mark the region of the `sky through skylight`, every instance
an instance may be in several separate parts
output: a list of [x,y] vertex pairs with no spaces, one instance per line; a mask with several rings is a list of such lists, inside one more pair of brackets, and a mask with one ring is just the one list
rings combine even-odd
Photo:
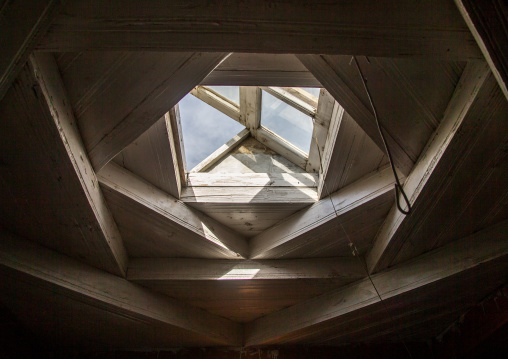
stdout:
[[189,171],[242,130],[244,126],[192,95],[188,94],[180,101],[179,106],[187,169]]

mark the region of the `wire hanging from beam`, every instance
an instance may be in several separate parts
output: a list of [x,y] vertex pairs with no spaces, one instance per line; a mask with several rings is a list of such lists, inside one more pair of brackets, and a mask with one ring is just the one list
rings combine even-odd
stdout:
[[[358,62],[356,56],[353,56],[354,61],[358,70],[360,76],[365,90],[367,94],[369,101],[373,111],[378,130],[381,136],[395,179],[395,198],[397,207],[400,212],[405,215],[409,215],[412,211],[412,207],[402,186],[395,168],[393,159],[385,137],[380,124],[379,119],[376,108],[369,90],[367,86],[367,81],[363,74]],[[400,204],[399,197],[401,193],[403,197],[408,209],[406,210],[403,209]]]

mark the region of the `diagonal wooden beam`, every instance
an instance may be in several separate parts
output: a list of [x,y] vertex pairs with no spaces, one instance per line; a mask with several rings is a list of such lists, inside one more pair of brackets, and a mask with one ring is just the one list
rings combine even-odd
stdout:
[[[372,276],[372,280],[385,305],[382,303],[368,278],[256,320],[246,327],[245,344],[249,346],[253,345],[286,344],[321,342],[326,338],[336,339],[347,336],[349,331],[355,330],[358,334],[382,322],[392,326],[401,315],[432,307],[436,302],[444,301],[443,294],[452,304],[454,298],[460,298],[462,291],[472,299],[481,297],[504,282],[504,278],[507,268],[508,243],[504,238],[508,225],[506,221],[455,242],[403,264]],[[470,288],[471,280],[483,283],[479,288]]]
[[475,1],[467,0],[455,0],[456,5],[463,17],[490,67],[490,68],[505,96],[508,100],[508,5],[502,0]]
[[249,0],[239,4],[230,0],[224,6],[216,7],[205,1],[200,1],[190,8],[153,0],[148,5],[140,0],[130,0],[127,6],[124,1],[110,1],[106,7],[100,0],[90,0],[85,2],[73,1],[68,4],[39,48],[50,51],[101,50],[119,50],[212,51],[268,53],[352,54],[389,57],[404,57],[479,58],[481,55],[472,37],[451,0],[437,2],[430,0],[419,1],[418,5],[391,0],[380,3],[374,0],[365,0],[345,3],[339,2],[313,3],[312,6],[304,1],[277,4],[276,8],[266,1]]
[[204,102],[221,112],[238,122],[240,122],[240,109],[238,105],[232,101],[218,93],[207,87],[202,86],[198,86],[192,89],[190,93]]
[[0,7],[0,47],[2,50],[0,56],[0,101],[17,75],[28,59],[29,55],[44,36],[54,18],[62,6],[61,0],[48,0],[35,2],[23,0],[18,0],[14,1],[3,1]]
[[[345,75],[340,73],[339,69],[334,65],[332,57],[326,57],[319,55],[296,55],[299,59],[314,75],[347,112],[376,144],[382,152],[386,152],[376,124],[374,116],[369,104],[362,99],[352,88],[347,80]],[[409,173],[414,163],[414,161],[383,126],[384,133],[394,158],[395,165],[406,175]]]
[[[451,165],[467,154],[466,148],[477,132],[471,130],[467,135],[460,133],[464,126],[463,122],[478,121],[481,116],[477,115],[472,116],[467,113],[478,97],[481,89],[490,72],[487,64],[482,61],[468,63],[464,71],[441,122],[404,185],[404,189],[414,209],[414,213],[409,216],[403,216],[394,205],[378,234],[373,247],[367,257],[368,266],[371,273],[389,266],[410,234],[416,223],[425,217],[425,207],[435,202],[441,194],[437,189],[445,190],[441,183],[446,177]],[[480,96],[489,96],[488,92]],[[422,206],[421,212],[417,207]]]
[[[339,248],[341,255],[347,255],[351,253],[344,230],[348,232],[348,236],[352,239],[360,250],[364,250],[366,245],[370,238],[365,238],[358,232],[361,228],[378,223],[385,215],[393,200],[393,175],[388,167],[378,172],[366,176],[360,180],[305,209],[293,215],[286,220],[268,229],[250,240],[251,258],[255,259],[288,257],[293,258],[298,255],[307,256],[320,251],[326,251],[327,247]],[[369,223],[365,223],[365,211],[369,211]]]
[[[241,345],[241,325],[179,302],[170,298],[150,291],[126,280],[104,272],[32,243],[2,232],[0,244],[0,274],[3,279],[13,278],[50,291],[53,299],[63,297],[71,298],[73,305],[79,310],[73,311],[74,315],[82,316],[80,309],[85,304],[103,313],[115,313],[119,316],[154,326],[161,326],[171,332],[181,332],[181,334],[193,337],[197,336],[217,345]],[[118,330],[118,321],[111,320],[110,325]]]
[[[189,257],[220,258],[235,258],[247,256],[247,244],[244,238],[212,219],[192,209],[182,202],[149,184],[116,164],[111,163],[104,167],[98,175],[98,179],[115,214],[120,227],[126,229],[130,236],[125,239],[127,247],[135,248],[139,246],[143,248],[143,252],[137,255],[144,256],[162,256],[166,257],[178,254]],[[135,213],[134,217],[124,217],[127,215]],[[154,238],[150,242],[143,238]]]
[[222,53],[128,53],[120,64],[104,75],[108,77],[107,81],[100,80],[94,91],[94,95],[81,105],[83,109],[77,116],[78,121],[86,147],[95,170],[98,171],[124,148],[141,135],[207,76],[228,54]]
[[[46,243],[45,232],[49,230],[55,237],[48,245],[71,255],[82,258],[90,264],[117,275],[125,275],[128,258],[119,232],[99,187],[76,125],[73,114],[54,59],[51,54],[35,53],[30,59],[30,66],[25,69],[15,90],[18,94],[15,99],[8,102],[11,106],[23,106],[22,111],[29,111],[29,116],[9,118],[9,121],[16,120],[22,126],[35,133],[38,145],[25,145],[24,149],[37,164],[24,163],[29,176],[35,176],[30,171],[35,169],[42,181],[47,165],[54,178],[46,178],[46,183],[57,182],[56,187],[48,185],[48,195],[55,198],[42,202],[45,210],[53,213],[54,218],[48,218],[44,224],[46,229],[39,229],[37,234],[43,238],[29,237]],[[37,184],[25,183],[26,187],[23,191],[40,188]],[[28,199],[37,209],[37,199],[39,195],[35,194]],[[34,151],[40,151],[44,156],[39,161]],[[7,143],[20,136],[9,131],[11,138]],[[64,236],[65,242],[55,240],[59,236]],[[31,134],[24,138],[20,141],[29,141]],[[11,166],[11,174],[16,173],[15,166]],[[41,218],[45,217],[44,213],[40,213]],[[6,181],[11,176],[5,176]]]

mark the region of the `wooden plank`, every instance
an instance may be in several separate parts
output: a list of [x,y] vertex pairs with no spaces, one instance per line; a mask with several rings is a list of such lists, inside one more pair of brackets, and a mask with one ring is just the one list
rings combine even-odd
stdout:
[[223,86],[282,86],[315,87],[321,87],[321,85],[315,78],[300,62],[294,55],[288,54],[265,54],[243,53],[233,53],[202,81],[200,85],[210,86],[214,85]]
[[251,131],[254,138],[272,150],[276,152],[288,160],[305,170],[306,165],[307,161],[307,154],[292,144],[263,126],[262,126],[253,132]]
[[[417,206],[422,202],[430,203],[435,201],[444,175],[449,169],[449,165],[440,165],[440,162],[447,163],[454,163],[464,155],[463,151],[453,151],[456,145],[466,144],[469,138],[463,135],[457,136],[463,125],[463,121],[467,116],[470,107],[477,98],[481,88],[489,74],[488,66],[485,62],[479,61],[467,65],[442,121],[404,185],[404,190],[415,211],[411,216],[406,216],[399,212],[394,205],[377,237],[374,245],[367,258],[368,265],[370,271],[376,271],[389,266],[391,262],[410,233],[415,221],[419,218]],[[442,179],[435,182],[430,179]],[[438,187],[427,185],[427,183],[433,184]]]
[[201,86],[198,86],[192,89],[190,93],[204,102],[238,122],[240,117],[240,110],[239,105],[227,98],[209,88]]
[[479,2],[467,0],[455,0],[456,5],[464,19],[484,56],[489,66],[506,98],[508,99],[508,19],[508,8],[506,3],[501,0],[492,0]]
[[97,237],[92,240],[100,242],[95,244],[96,250],[92,255],[101,268],[115,274],[125,275],[128,258],[115,222],[97,184],[97,179],[85,151],[63,84],[58,72],[56,62],[51,54],[36,53],[30,59],[33,70],[46,102],[52,118],[67,152],[68,158],[80,183],[83,192],[93,213],[95,221],[94,225],[98,230]]
[[[138,229],[135,233],[145,233],[147,237],[151,233],[163,233],[160,237],[156,236],[158,243],[151,242],[146,244],[158,248],[161,254],[153,256],[164,256],[161,248],[174,246],[176,249],[187,250],[187,257],[191,252],[195,256],[211,256],[211,258],[235,258],[247,255],[247,243],[242,237],[210,218],[195,211],[182,202],[147,183],[123,168],[114,164],[108,164],[98,175],[98,180],[104,188],[108,198],[116,198],[117,203],[113,206],[113,212],[117,206],[130,206],[134,208],[139,208],[138,222],[134,224]],[[149,223],[143,224],[144,215],[157,223],[154,225]],[[187,197],[183,192],[182,198]]]
[[93,84],[94,93],[81,104],[83,110],[77,116],[80,129],[86,147],[95,170],[100,170],[104,165],[149,128],[181,99],[209,73],[215,68],[227,54],[221,53],[154,53],[140,52],[138,53],[127,53],[119,65],[115,65],[99,78],[98,83]]
[[335,289],[365,276],[365,270],[355,258],[326,258],[314,260],[249,261],[177,259],[165,260],[138,259],[129,270],[130,281],[137,283],[213,313],[236,321],[247,322],[261,316]]
[[246,126],[253,134],[261,125],[261,91],[258,87],[254,87],[240,86],[240,109],[241,113],[240,118],[240,123]]
[[177,103],[166,115],[166,125],[168,129],[171,129],[170,139],[173,138],[174,149],[175,157],[174,162],[178,164],[178,172],[180,176],[180,182],[183,187],[186,183],[186,174],[187,174],[185,153],[184,149],[183,138],[179,108]]
[[[285,344],[302,342],[306,339],[323,338],[323,334],[332,333],[337,336],[347,323],[355,329],[367,328],[374,323],[369,320],[357,320],[377,310],[382,312],[381,321],[394,312],[398,315],[416,309],[425,308],[442,299],[442,293],[449,293],[449,298],[453,298],[456,293],[445,289],[453,279],[453,287],[466,286],[470,292],[470,279],[489,281],[489,288],[503,282],[508,263],[506,259],[508,252],[508,242],[503,240],[505,232],[508,228],[507,221],[419,257],[414,260],[377,274],[371,277],[379,293],[386,305],[382,305],[368,278],[363,280],[256,320],[248,325],[245,338],[246,345],[267,345],[272,343]],[[409,301],[411,305],[404,305],[405,301]]]
[[190,335],[198,335],[221,345],[239,345],[241,338],[241,327],[235,323],[181,303],[170,298],[156,294],[126,280],[93,268],[50,250],[37,245],[3,233],[0,245],[0,266],[3,272],[7,271],[14,274],[21,280],[51,290],[54,296],[62,295],[71,298],[75,301],[88,304],[119,315],[132,318],[155,325],[161,325],[168,330],[186,332]]
[[[383,208],[392,201],[393,195],[393,176],[389,167],[379,172],[368,176],[337,192],[328,198],[319,201],[306,210],[299,212],[250,240],[251,258],[257,259],[270,258],[278,258],[307,250],[308,254],[319,248],[320,241],[327,243],[328,237],[333,237],[336,244],[346,248],[345,256],[352,252],[348,249],[348,244],[343,232],[352,229],[357,231],[362,227],[359,223],[365,220],[365,211],[372,211],[368,223],[376,222],[376,215],[383,218],[387,211]],[[363,249],[366,244],[356,240],[357,247]],[[379,213],[374,209],[378,207],[384,209]],[[345,233],[351,237],[351,233]]]
[[49,0],[33,2],[31,1],[18,0],[14,1],[4,1],[0,8],[0,45],[2,51],[0,57],[0,100],[2,99],[16,77],[27,61],[30,54],[45,34],[54,18],[62,6],[60,0]]
[[272,187],[268,186],[264,187],[244,187],[240,185],[236,187],[227,186],[213,187],[209,186],[197,187],[188,187],[182,191],[181,200],[185,203],[189,204],[202,205],[222,203],[230,205],[245,204],[255,205],[256,204],[284,204],[288,203],[295,204],[314,204],[317,200],[317,194],[315,188],[305,187]]
[[135,259],[130,262],[127,280],[134,282],[167,282],[184,280],[189,281],[204,281],[229,280],[233,281],[244,280],[275,280],[322,279],[344,278],[349,279],[361,279],[365,277],[365,269],[357,259],[351,257],[340,258],[301,259],[287,260],[213,260],[180,258],[164,259],[147,259],[143,258]]
[[[300,60],[314,75],[341,105],[345,110],[352,117],[383,152],[386,152],[376,124],[372,110],[366,102],[353,91],[348,83],[338,71],[337,66],[333,67],[331,57],[325,57],[317,55],[297,55]],[[386,130],[386,126],[383,126],[389,147],[392,152],[395,164],[406,176],[410,171],[414,163],[414,159],[409,156],[398,142]]]
[[194,167],[189,173],[193,173],[204,172],[215,164],[236,147],[245,139],[250,135],[250,131],[248,129],[244,129],[241,131],[225,144],[220,147],[206,158]]
[[236,173],[232,174],[228,173],[189,173],[187,183],[187,187],[198,187],[202,186],[209,187],[223,187],[227,186],[236,187],[317,187],[318,174],[300,173]]
[[[316,110],[318,106],[318,102],[319,98],[308,92],[306,90],[299,87],[278,87],[280,88],[293,96],[306,103],[310,106]],[[321,86],[316,86],[319,87]]]
[[326,89],[321,89],[316,111],[316,115],[313,121],[313,130],[306,169],[307,172],[313,172],[320,173],[322,165],[321,162],[321,158],[324,153],[330,125],[334,117],[339,115],[338,111],[340,106],[334,99]]
[[324,173],[320,176],[320,180],[318,184],[318,194],[319,198],[323,198],[374,171],[388,164],[388,159],[383,153],[352,118],[348,113],[343,112],[342,116],[336,115],[332,118],[332,124],[329,130],[325,149],[323,153],[323,166]]
[[365,0],[347,3],[336,3],[310,4],[304,1],[279,4],[274,8],[266,1],[249,0],[241,4],[231,1],[218,8],[202,0],[191,7],[184,6],[179,2],[168,5],[164,0],[153,0],[148,4],[139,0],[121,1],[110,1],[107,7],[98,0],[91,0],[84,3],[75,1],[69,3],[50,29],[48,35],[38,48],[51,51],[98,50],[131,50],[135,49],[177,51],[279,53],[346,54],[392,57],[424,56],[446,58],[478,58],[482,55],[451,0],[437,2],[429,0],[421,1],[418,6],[393,0],[381,3],[371,0]]
[[149,130],[144,133],[115,157],[114,162],[147,181],[176,198],[180,197],[181,186],[179,170],[171,128],[166,127],[170,122],[168,113],[155,123]]
[[295,108],[306,115],[314,118],[316,113],[316,106],[309,104],[309,101],[305,101],[285,90],[281,88],[273,87],[262,87],[261,89],[287,104]]

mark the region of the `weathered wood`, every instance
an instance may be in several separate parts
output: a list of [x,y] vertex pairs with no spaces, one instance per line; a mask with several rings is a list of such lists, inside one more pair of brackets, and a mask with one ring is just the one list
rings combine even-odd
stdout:
[[[331,247],[341,252],[343,256],[351,253],[346,236],[354,241],[359,250],[363,251],[370,242],[371,238],[362,237],[362,229],[374,224],[380,225],[380,221],[384,218],[393,200],[393,176],[389,167],[379,172],[369,175],[332,195],[328,198],[323,199],[308,208],[297,213],[250,240],[250,251],[251,257],[256,259],[289,257],[293,258],[297,255],[310,256],[316,253],[321,254],[319,250],[328,249],[330,255]],[[369,212],[369,216],[366,216],[365,212]]]
[[[240,256],[247,257],[247,245],[246,240],[214,220],[195,211],[182,202],[150,185],[128,171],[115,164],[109,164],[97,175],[122,231],[123,226],[130,236],[124,239],[132,256],[143,256],[148,253],[155,257],[168,256],[175,253],[181,256],[211,258],[236,258]],[[128,213],[135,213],[136,223],[131,223],[133,218],[129,217]],[[182,198],[187,197],[182,192]],[[139,243],[145,238],[145,243]],[[136,249],[141,247],[141,253]]]
[[365,270],[356,258],[348,257],[346,258],[321,258],[317,260],[277,260],[249,261],[178,259],[139,259],[134,261],[129,269],[129,280],[171,296],[188,304],[202,308],[210,312],[236,321],[247,322],[261,316],[335,289],[365,276]]
[[130,262],[127,280],[135,282],[143,281],[146,283],[150,281],[162,283],[183,280],[187,281],[244,280],[287,280],[310,279],[363,279],[366,275],[365,270],[361,263],[355,258],[349,257],[339,258],[303,259],[285,260],[213,260],[180,258],[162,259],[134,259]]
[[83,95],[73,101],[80,130],[86,147],[95,170],[99,170],[123,149],[143,133],[176,104],[223,60],[226,54],[222,53],[178,53],[138,52],[116,54],[117,59],[93,76],[94,81],[83,83],[82,77],[86,78],[87,66],[96,67],[96,62],[111,54],[107,53],[98,56],[94,53],[84,53],[79,56],[80,61],[76,61],[67,68],[62,70],[64,82],[69,85],[79,87],[84,85],[84,89],[78,92]]
[[381,2],[366,0],[345,3],[308,3],[304,1],[278,4],[274,7],[271,2],[252,0],[240,3],[229,1],[219,8],[203,0],[190,7],[177,2],[168,5],[165,1],[155,0],[141,3],[137,0],[123,1],[110,1],[106,7],[99,0],[91,0],[86,2],[74,1],[69,3],[50,29],[48,35],[38,48],[52,51],[141,49],[179,51],[211,51],[277,53],[350,54],[391,57],[430,56],[445,58],[479,58],[481,54],[456,8],[451,0],[437,2],[429,0],[422,1],[417,5],[395,1]]
[[373,247],[369,253],[367,259],[369,270],[373,272],[388,267],[410,234],[415,222],[421,219],[417,206],[422,206],[421,202],[429,204],[436,201],[441,192],[437,189],[445,190],[442,183],[449,168],[448,163],[456,163],[464,154],[464,150],[455,151],[456,146],[466,146],[470,138],[460,133],[463,126],[463,120],[468,117],[468,112],[473,103],[477,98],[481,88],[489,74],[488,65],[482,61],[468,63],[464,72],[445,113],[444,117],[434,135],[430,140],[420,159],[411,173],[403,187],[415,213],[406,216],[399,212],[395,206],[391,210],[382,228],[378,234]]
[[256,130],[251,132],[254,138],[272,150],[276,152],[290,161],[303,169],[305,169],[307,161],[307,154],[292,144],[263,126],[262,126]]
[[250,135],[249,129],[243,129],[229,141],[220,147],[206,158],[194,167],[189,173],[193,173],[204,172],[215,164],[236,147],[245,139]]
[[[371,108],[350,88],[336,68],[331,65],[330,60],[318,55],[297,55],[300,60],[314,75],[341,105],[355,120],[383,152],[385,151]],[[387,138],[388,145],[392,151],[395,163],[406,176],[410,171],[414,162],[399,144],[391,137],[390,133],[384,133]]]
[[185,187],[187,170],[186,167],[186,160],[183,141],[183,138],[179,108],[177,103],[166,115],[166,125],[168,129],[171,129],[170,139],[173,138],[174,150],[175,157],[174,161],[178,164],[178,172],[180,176],[180,184]]
[[342,113],[337,113],[332,119],[332,123],[329,129],[325,148],[323,155],[323,172],[320,177],[318,185],[318,197],[322,198],[327,196],[370,173],[388,164],[388,159],[383,153],[351,117],[351,116],[342,109]]
[[238,122],[240,117],[240,112],[239,105],[234,103],[234,102],[209,88],[201,86],[198,86],[192,89],[190,93],[204,102]]
[[2,99],[15,78],[27,61],[30,54],[45,34],[54,18],[62,6],[61,1],[57,0],[47,0],[34,2],[23,0],[18,0],[14,1],[3,1],[0,8],[0,48],[2,49],[0,57],[0,100]]
[[260,127],[261,123],[261,90],[257,87],[253,87],[241,86],[239,92],[240,90],[240,108],[241,114],[239,122],[245,126],[253,133]]
[[63,144],[68,157],[67,161],[72,165],[74,173],[81,186],[81,193],[77,194],[85,197],[92,213],[94,221],[93,226],[98,232],[87,239],[94,244],[86,244],[95,250],[91,254],[93,263],[102,269],[115,274],[124,275],[128,260],[127,253],[123,245],[119,231],[97,183],[97,179],[85,151],[64,86],[58,72],[56,62],[51,54],[36,53],[29,59],[33,69],[33,73],[41,90],[46,102],[46,107],[49,112]]
[[320,173],[322,167],[321,160],[324,153],[328,135],[328,133],[333,117],[340,115],[339,110],[340,106],[334,99],[326,89],[321,89],[319,99],[316,109],[316,114],[313,123],[313,130],[309,152],[308,160],[306,166],[306,171]]
[[[452,289],[445,290],[453,279],[453,288],[467,286],[467,293],[476,292],[469,286],[472,276],[477,280],[484,280],[486,289],[490,290],[504,281],[504,275],[508,267],[507,257],[508,251],[508,242],[503,239],[508,226],[507,221],[424,255],[412,261],[372,276],[373,281],[379,294],[384,301],[383,305],[368,278],[363,280],[256,320],[248,325],[245,338],[246,345],[265,345],[273,343],[286,344],[317,340],[321,341],[329,335],[336,338],[342,335],[348,327],[359,332],[384,320],[391,326],[389,316],[397,317],[417,309],[422,310],[443,299],[444,292],[449,300],[461,295]],[[372,316],[376,311],[382,314],[376,318]],[[482,289],[476,289],[480,294]]]
[[318,174],[300,173],[213,173],[189,173],[187,180],[187,186],[192,187],[223,187],[227,186],[232,187],[317,187]]
[[168,113],[158,120],[149,130],[144,133],[114,158],[114,162],[147,181],[176,198],[180,197],[181,186],[180,177],[173,136],[171,128],[166,127],[170,124],[169,115]]
[[243,53],[233,53],[202,81],[200,85],[210,86],[214,85],[223,86],[287,86],[310,87],[321,87],[321,85],[315,78],[301,63],[293,54],[265,54]]
[[13,276],[23,281],[27,281],[35,286],[51,290],[53,296],[64,296],[72,298],[77,303],[84,303],[123,316],[132,318],[155,325],[162,325],[168,330],[186,332],[190,335],[198,335],[219,344],[226,345],[239,345],[241,338],[241,327],[235,323],[181,303],[175,300],[154,293],[128,281],[88,266],[55,252],[13,236],[2,233],[0,244],[0,264],[2,275]]
[[489,66],[506,98],[508,99],[508,5],[502,0],[475,1],[467,0],[454,0],[457,6],[484,56]]
[[306,187],[272,187],[268,186],[256,187],[245,187],[240,184],[236,187],[226,186],[214,187],[210,186],[196,187],[187,187],[182,191],[181,200],[185,203],[194,204],[194,207],[201,205],[221,203],[230,205],[245,204],[297,204],[314,204],[317,200],[316,188]]
[[284,89],[276,87],[262,87],[261,89],[265,91],[280,100],[310,117],[315,117],[316,111],[316,106],[309,104],[309,101],[305,101],[294,95]]
[[[318,102],[319,98],[308,92],[306,90],[299,87],[278,87],[295,97],[303,101],[316,110],[318,106]],[[319,87],[321,86],[316,86]]]

